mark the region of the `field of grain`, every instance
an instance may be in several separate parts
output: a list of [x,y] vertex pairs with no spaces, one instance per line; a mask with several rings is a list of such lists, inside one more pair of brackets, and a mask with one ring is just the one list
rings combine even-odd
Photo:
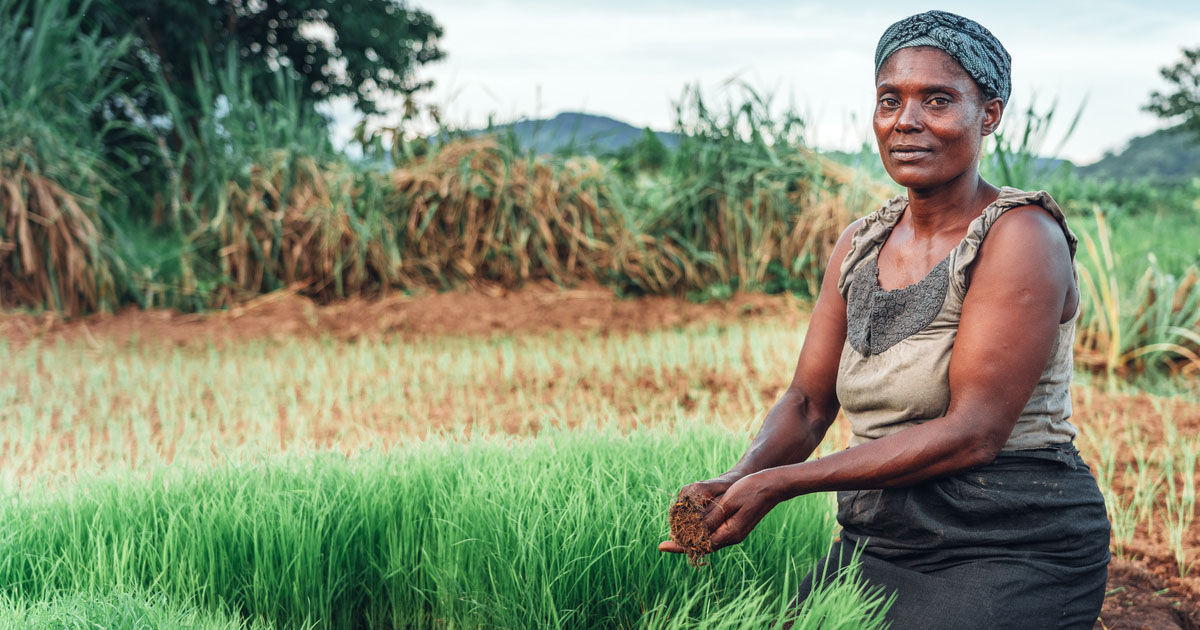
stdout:
[[[194,620],[193,627],[328,628],[371,627],[742,627],[782,619],[796,578],[836,535],[830,495],[808,496],[777,509],[742,546],[719,553],[701,571],[653,549],[666,534],[666,510],[679,485],[722,472],[740,453],[763,414],[788,382],[804,331],[804,310],[784,298],[759,301],[737,313],[688,311],[672,326],[611,329],[583,315],[570,293],[546,291],[524,301],[495,297],[485,309],[517,319],[533,305],[554,328],[532,325],[494,334],[429,334],[436,321],[407,310],[408,327],[341,338],[314,328],[303,334],[260,336],[250,317],[215,316],[193,327],[214,334],[184,343],[155,338],[153,326],[141,326],[144,336],[119,336],[120,316],[22,337],[9,325],[0,374],[0,445],[7,524],[0,581],[9,585],[1,618],[24,620],[72,613]],[[1074,390],[1081,451],[1101,482],[1112,516],[1114,556],[1153,578],[1165,605],[1185,612],[1197,602],[1200,526],[1194,521],[1200,404],[1190,396],[1158,397],[1122,391],[1083,374]],[[796,627],[870,627],[871,596],[850,583],[836,585]],[[453,315],[453,295],[406,301]],[[849,434],[839,421],[821,447],[821,454],[843,447]],[[241,325],[255,337],[229,342],[219,335]],[[479,294],[460,297],[478,309]]]

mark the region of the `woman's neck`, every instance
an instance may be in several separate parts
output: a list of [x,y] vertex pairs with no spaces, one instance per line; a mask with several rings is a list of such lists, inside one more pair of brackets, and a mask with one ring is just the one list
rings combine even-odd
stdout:
[[959,177],[939,187],[928,189],[908,188],[909,205],[907,214],[914,236],[922,240],[932,238],[946,229],[956,229],[976,216],[998,197],[999,190],[979,176],[977,170],[971,169]]

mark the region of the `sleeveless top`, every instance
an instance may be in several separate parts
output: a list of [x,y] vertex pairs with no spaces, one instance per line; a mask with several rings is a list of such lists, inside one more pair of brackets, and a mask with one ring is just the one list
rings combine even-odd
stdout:
[[[945,415],[950,401],[948,370],[963,303],[969,287],[968,272],[990,227],[1008,210],[1025,205],[1040,205],[1061,225],[1073,262],[1078,240],[1068,227],[1061,209],[1045,191],[1027,192],[1005,186],[997,199],[969,224],[966,236],[926,277],[912,285],[894,290],[883,290],[878,281],[877,255],[909,204],[906,196],[895,197],[867,217],[852,237],[851,246],[841,266],[838,288],[847,303],[847,334],[838,369],[836,392],[852,430],[851,447]],[[1073,316],[1059,326],[1050,357],[1003,450],[1027,450],[1071,442],[1078,432],[1068,420],[1072,412],[1069,388],[1073,373],[1073,345],[1078,306]]]

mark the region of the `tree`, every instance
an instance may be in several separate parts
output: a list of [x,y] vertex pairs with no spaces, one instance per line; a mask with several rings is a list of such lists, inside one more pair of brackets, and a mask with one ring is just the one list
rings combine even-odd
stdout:
[[1200,45],[1196,48],[1183,50],[1184,59],[1172,66],[1163,67],[1160,71],[1162,76],[1172,84],[1174,92],[1164,93],[1156,91],[1151,94],[1151,101],[1144,109],[1164,119],[1175,119],[1182,118],[1182,127],[1191,131],[1200,137]]
[[268,93],[271,72],[283,72],[303,82],[305,97],[314,102],[333,96],[351,96],[360,110],[368,114],[377,113],[379,98],[395,93],[408,98],[433,84],[416,78],[417,67],[445,57],[437,44],[444,31],[428,13],[408,7],[402,0],[122,0],[91,3],[88,11],[109,35],[132,34],[135,38],[129,64],[149,74],[161,73],[175,90],[183,91],[195,81],[194,70],[199,55],[205,55],[218,66],[232,48],[248,68],[262,70],[256,79]]

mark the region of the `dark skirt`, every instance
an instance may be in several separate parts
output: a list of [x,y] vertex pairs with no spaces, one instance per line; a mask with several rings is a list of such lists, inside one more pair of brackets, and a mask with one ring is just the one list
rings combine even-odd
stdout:
[[1092,629],[1103,602],[1109,559],[1109,524],[1103,498],[1088,467],[1070,444],[1052,448],[1001,453],[992,464],[906,488],[838,492],[838,520],[843,528],[841,537],[800,586],[799,602],[808,596],[814,579],[838,579],[840,568],[849,564],[856,549],[860,551],[861,577],[872,586],[895,598],[886,615],[891,630]]

